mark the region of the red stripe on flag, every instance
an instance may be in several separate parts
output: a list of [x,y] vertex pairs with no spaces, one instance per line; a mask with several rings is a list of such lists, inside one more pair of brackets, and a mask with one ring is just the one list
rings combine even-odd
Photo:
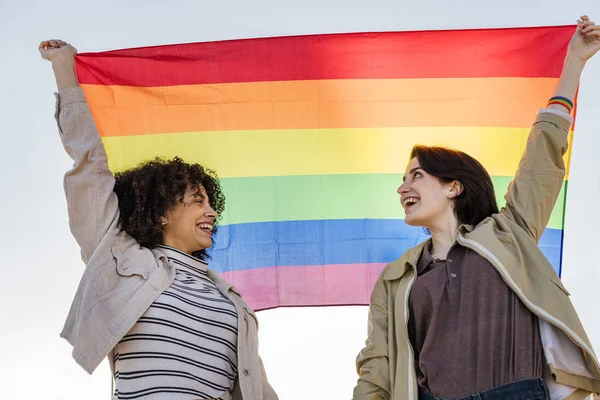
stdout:
[[77,71],[81,84],[141,86],[161,86],[262,81],[318,80],[323,79],[456,78],[481,77],[559,77],[568,42],[574,30],[574,26],[551,27],[434,31],[335,34],[237,40],[149,47],[94,53],[83,53],[78,56]]

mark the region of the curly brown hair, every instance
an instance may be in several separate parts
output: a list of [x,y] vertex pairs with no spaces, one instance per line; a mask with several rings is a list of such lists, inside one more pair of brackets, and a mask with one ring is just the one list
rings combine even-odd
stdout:
[[[119,220],[119,227],[133,237],[143,246],[153,248],[162,243],[162,228],[160,218],[165,216],[168,210],[173,207],[179,202],[183,202],[185,192],[189,186],[194,190],[202,186],[207,193],[211,206],[219,215],[213,226],[212,235],[214,244],[214,237],[217,231],[217,224],[221,214],[225,208],[225,197],[216,173],[198,164],[187,164],[179,156],[169,160],[158,158],[146,161],[131,169],[115,174],[115,183],[114,190],[119,200],[120,215]],[[191,254],[196,257],[203,260],[210,258],[206,249]]]

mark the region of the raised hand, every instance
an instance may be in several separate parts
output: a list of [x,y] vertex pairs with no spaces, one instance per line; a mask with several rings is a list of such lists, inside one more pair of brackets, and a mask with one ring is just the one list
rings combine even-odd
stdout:
[[78,86],[78,81],[76,73],[75,58],[77,51],[74,47],[61,40],[47,40],[41,42],[38,48],[42,58],[51,62],[56,80],[58,89],[70,87]]
[[48,40],[40,42],[39,49],[42,58],[48,60],[52,62],[59,61],[69,61],[73,60],[77,53],[77,50],[72,46],[65,42],[61,40]]
[[584,15],[578,20],[577,29],[570,42],[568,47],[568,51],[571,56],[581,60],[581,61],[585,62],[593,56],[600,48],[600,27],[590,20],[588,16]]
[[[581,75],[586,63],[600,48],[600,27],[590,20],[588,16],[584,15],[578,21],[577,28],[571,39],[563,65],[563,69],[552,98],[559,97],[566,98],[573,103],[579,86]],[[557,103],[551,103],[546,108],[561,110],[570,113],[572,105],[570,106]]]

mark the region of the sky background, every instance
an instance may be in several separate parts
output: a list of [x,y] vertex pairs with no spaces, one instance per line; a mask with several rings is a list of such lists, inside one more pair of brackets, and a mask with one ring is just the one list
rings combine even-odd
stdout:
[[[302,34],[554,25],[573,24],[583,12],[600,20],[599,0],[519,0],[388,1],[376,0],[306,0],[293,2],[284,0],[190,1],[38,1],[0,0],[0,35],[3,39],[0,61],[3,93],[0,97],[0,133],[4,144],[0,151],[2,229],[0,273],[0,333],[2,349],[0,360],[0,395],[3,399],[70,400],[110,399],[110,375],[105,361],[91,377],[71,360],[69,344],[58,336],[83,269],[78,247],[69,233],[62,178],[72,163],[61,146],[53,116],[55,85],[50,65],[39,57],[37,46],[44,39],[59,38],[70,42],[81,52],[176,43]],[[261,351],[270,380],[282,400],[329,399],[349,399],[356,380],[354,360],[366,337],[367,307],[310,308],[281,309],[259,312]],[[594,303],[598,303],[600,287],[600,263],[595,251],[600,244],[600,212],[600,139],[597,95],[600,91],[600,56],[588,63],[582,82],[567,201],[563,279],[597,352],[600,348],[600,323]]]

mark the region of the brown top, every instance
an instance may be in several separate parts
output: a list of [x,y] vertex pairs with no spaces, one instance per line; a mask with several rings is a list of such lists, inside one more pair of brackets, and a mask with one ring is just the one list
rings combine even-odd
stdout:
[[410,340],[414,350],[417,382],[423,390],[437,396],[455,398],[472,394],[517,380],[542,377],[543,363],[543,351],[540,339],[537,317],[523,304],[489,262],[474,251],[456,244],[450,250],[446,260],[432,260],[429,243],[423,250],[417,266],[417,277],[410,292],[408,330]]

